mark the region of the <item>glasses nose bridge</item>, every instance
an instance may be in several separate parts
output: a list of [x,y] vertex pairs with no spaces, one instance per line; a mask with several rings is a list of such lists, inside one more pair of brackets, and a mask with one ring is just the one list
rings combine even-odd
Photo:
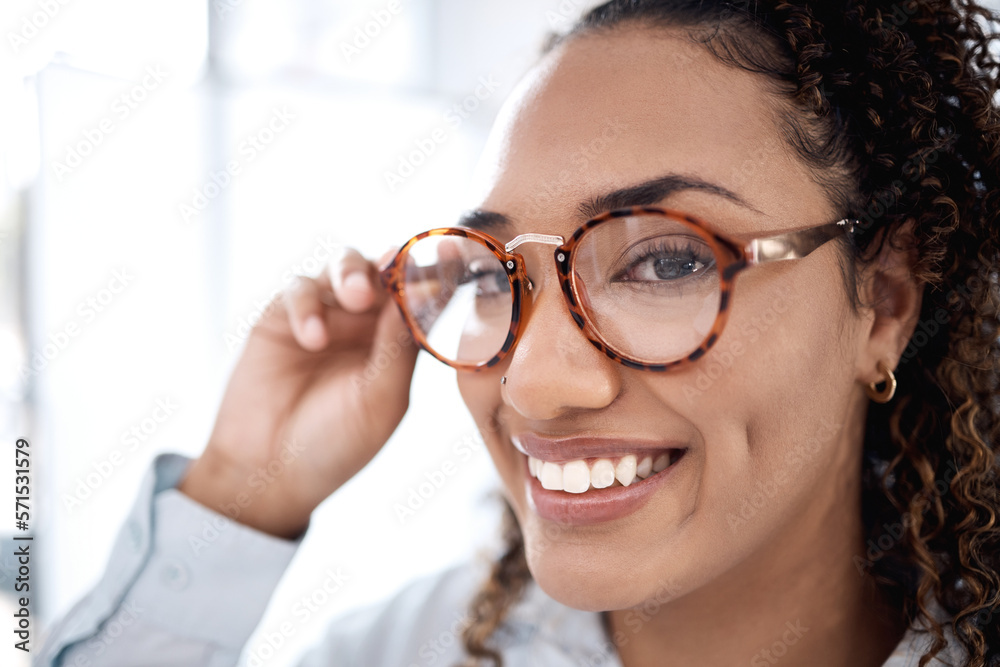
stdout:
[[522,244],[531,242],[552,245],[563,245],[565,242],[563,236],[553,235],[549,235],[533,233],[528,233],[517,236],[505,245],[505,250],[509,253],[511,253]]
[[[563,237],[558,235],[550,235],[534,233],[520,234],[503,246],[508,254],[512,254],[520,246],[526,243],[538,243],[548,245],[562,246],[565,242]],[[529,291],[533,291],[533,285],[529,276],[525,275],[527,282],[527,287]],[[523,263],[523,255],[521,255]]]

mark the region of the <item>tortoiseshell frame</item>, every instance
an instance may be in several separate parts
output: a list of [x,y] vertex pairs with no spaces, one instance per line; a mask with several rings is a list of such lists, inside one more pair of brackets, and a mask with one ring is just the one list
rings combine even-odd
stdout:
[[[857,221],[848,219],[768,237],[740,240],[718,233],[698,218],[676,210],[649,206],[634,206],[610,211],[589,220],[578,228],[569,240],[555,249],[554,257],[561,287],[572,318],[588,340],[608,357],[630,368],[662,372],[697,361],[717,342],[728,320],[736,276],[745,269],[765,262],[801,258],[835,237],[852,233]],[[649,363],[618,353],[601,336],[581,304],[572,272],[574,252],[587,232],[610,220],[642,214],[658,215],[688,224],[712,249],[718,261],[717,269],[720,276],[720,309],[710,331],[700,346],[685,357],[667,363]],[[433,229],[414,236],[400,249],[380,272],[383,285],[390,290],[403,317],[420,347],[442,362],[458,370],[477,371],[496,365],[512,350],[519,336],[523,302],[531,288],[522,254],[508,252],[503,244],[483,232],[463,227]],[[502,262],[507,272],[512,296],[512,314],[509,332],[501,348],[493,358],[477,364],[464,364],[446,359],[430,347],[405,305],[400,260],[416,242],[431,236],[454,236],[472,239],[488,247]]]

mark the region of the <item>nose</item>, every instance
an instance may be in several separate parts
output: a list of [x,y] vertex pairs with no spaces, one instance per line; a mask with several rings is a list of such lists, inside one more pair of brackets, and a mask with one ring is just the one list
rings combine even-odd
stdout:
[[542,252],[546,260],[536,265],[546,267],[545,280],[535,280],[523,306],[520,337],[510,356],[506,372],[507,379],[502,394],[504,401],[526,419],[547,420],[567,415],[579,410],[592,410],[604,408],[613,402],[621,390],[620,370],[614,362],[593,346],[573,320],[562,295],[550,252]]

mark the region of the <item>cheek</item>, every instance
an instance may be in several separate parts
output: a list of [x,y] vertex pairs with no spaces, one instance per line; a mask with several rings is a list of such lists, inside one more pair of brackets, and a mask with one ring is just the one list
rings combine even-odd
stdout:
[[509,443],[509,430],[502,401],[500,380],[505,371],[506,363],[486,371],[471,373],[459,372],[457,381],[460,393],[481,434],[497,470],[507,490],[507,494],[517,509],[522,507],[524,477],[520,468],[523,464],[523,456]]
[[[732,316],[718,344],[694,367],[684,373],[678,404],[704,437],[704,470],[699,501],[712,540],[732,544],[751,527],[750,534],[764,535],[787,523],[809,503],[824,502],[823,494],[844,494],[836,480],[851,474],[853,460],[839,439],[854,393],[852,346],[844,343],[858,333],[832,252],[816,262],[799,264],[778,277],[758,275],[737,285]],[[675,384],[670,393],[678,395]],[[754,546],[742,544],[749,552]]]

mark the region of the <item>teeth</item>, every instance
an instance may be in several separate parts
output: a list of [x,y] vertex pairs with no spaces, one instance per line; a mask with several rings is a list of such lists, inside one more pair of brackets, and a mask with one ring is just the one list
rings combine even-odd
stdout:
[[591,467],[583,460],[576,460],[560,464],[541,460],[528,456],[529,473],[540,481],[542,487],[548,490],[558,490],[576,494],[581,494],[592,488],[602,489],[616,484],[627,487],[638,479],[644,479],[667,468],[670,463],[670,455],[665,453],[654,458],[648,455],[639,460],[637,455],[631,454],[622,457],[616,462],[607,458],[596,459]]
[[611,486],[615,480],[615,468],[609,459],[600,459],[594,463],[590,473],[590,483],[595,488],[605,488]]
[[546,461],[542,464],[540,472],[538,477],[543,488],[550,490],[563,490],[563,468],[558,464]]
[[627,487],[636,479],[637,463],[635,455],[627,455],[621,459],[616,467],[616,478],[622,485]]
[[572,493],[583,493],[590,487],[591,479],[591,473],[585,461],[577,460],[565,464],[562,471],[563,477],[563,486],[565,491]]
[[652,474],[653,461],[651,456],[645,456],[638,464],[636,472],[637,476],[644,479]]
[[532,457],[529,457],[528,460],[530,474],[534,477],[538,477],[539,464],[541,464],[541,461]]

